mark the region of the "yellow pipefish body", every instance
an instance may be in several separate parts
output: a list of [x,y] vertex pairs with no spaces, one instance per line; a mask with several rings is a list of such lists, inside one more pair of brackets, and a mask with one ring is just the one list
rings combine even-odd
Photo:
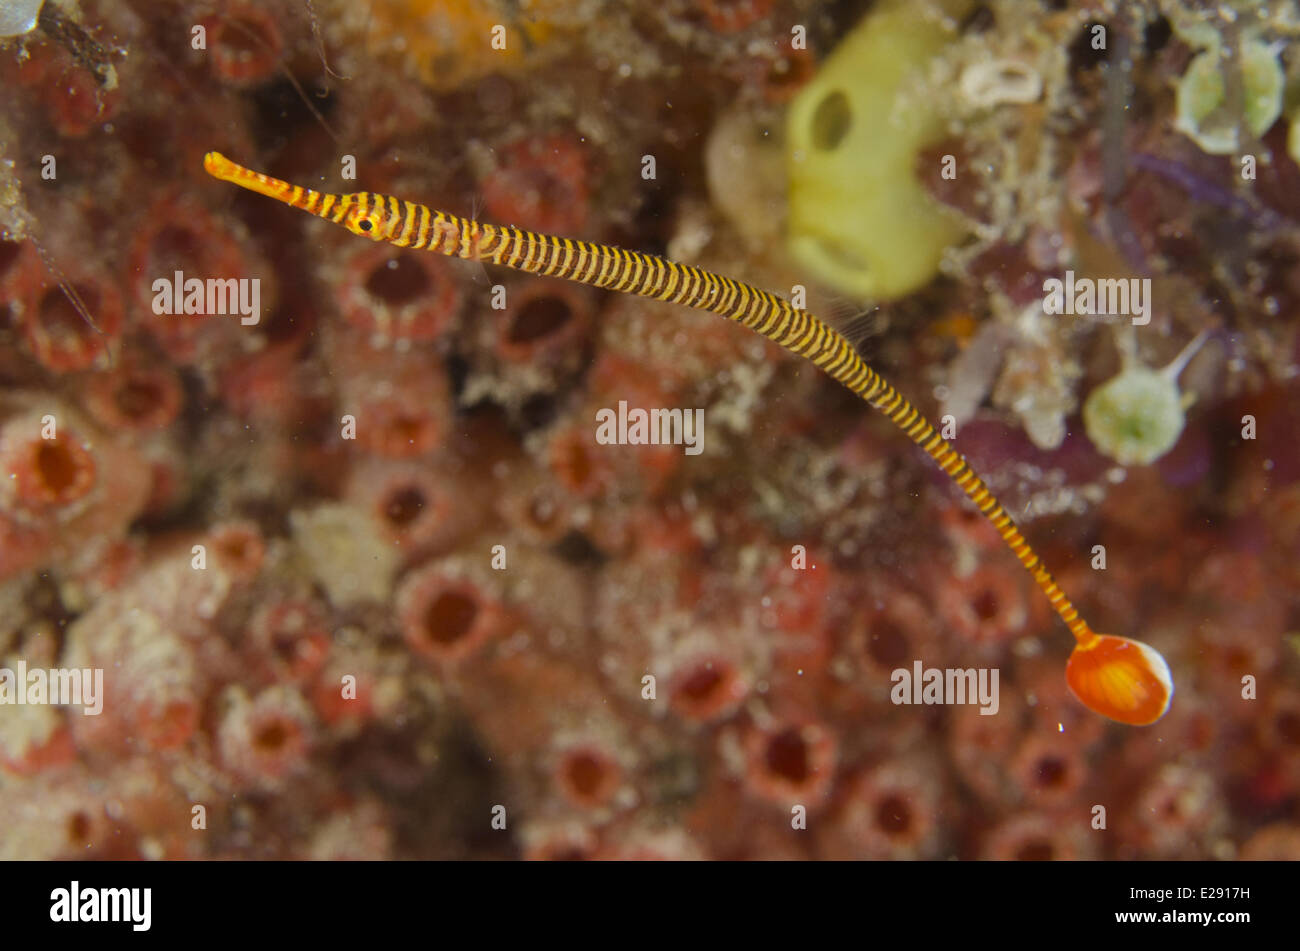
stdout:
[[400,247],[437,252],[709,311],[736,322],[808,360],[887,417],[934,460],[991,523],[1034,580],[1075,637],[1076,645],[1067,665],[1067,683],[1076,696],[1092,710],[1118,721],[1141,726],[1156,721],[1167,711],[1174,689],[1167,663],[1155,649],[1138,641],[1093,632],[1058,586],[1002,506],[968,464],[917,409],[862,359],[845,337],[812,314],[771,293],[721,275],[648,254],[467,219],[390,196],[364,192],[339,195],[314,191],[245,168],[215,152],[208,152],[203,163],[210,175],[345,227],[354,234]]

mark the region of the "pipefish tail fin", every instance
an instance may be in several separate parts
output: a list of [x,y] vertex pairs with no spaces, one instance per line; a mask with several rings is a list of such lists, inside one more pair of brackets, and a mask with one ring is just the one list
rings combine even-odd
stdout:
[[1117,636],[1095,634],[1079,641],[1069,659],[1066,672],[1067,684],[1076,697],[1091,710],[1116,721],[1132,725],[1149,725],[1160,719],[1169,708],[1174,689],[1169,667],[1160,653],[1145,643]]
[[364,192],[335,195],[302,188],[247,169],[211,151],[204,160],[211,175],[339,224],[357,236],[403,248],[426,250],[711,312],[759,334],[809,362],[873,407],[930,457],[992,525],[1041,590],[1078,643],[1066,675],[1075,695],[1093,710],[1125,723],[1151,723],[1166,711],[1173,689],[1168,667],[1156,651],[1137,642],[1094,634],[1018,529],[1011,516],[958,452],[920,411],[863,359],[849,339],[817,316],[772,293],[716,273],[644,253],[468,219],[388,195]]

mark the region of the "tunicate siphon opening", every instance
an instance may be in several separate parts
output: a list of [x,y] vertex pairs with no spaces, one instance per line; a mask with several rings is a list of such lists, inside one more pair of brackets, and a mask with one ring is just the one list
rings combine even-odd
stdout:
[[68,819],[68,839],[75,845],[84,845],[90,833],[91,825],[90,820],[84,811],[77,811]]
[[425,620],[426,631],[430,640],[443,645],[450,645],[466,637],[472,629],[478,613],[478,606],[472,598],[459,592],[443,592],[436,597],[427,610]]
[[254,746],[259,750],[265,752],[275,752],[281,750],[286,744],[289,738],[289,732],[284,723],[277,720],[264,725],[256,731],[253,740]]
[[433,422],[426,418],[409,415],[398,415],[388,423],[387,431],[396,450],[404,451],[423,452],[427,444],[433,443]]
[[594,476],[594,468],[589,454],[582,445],[575,443],[567,447],[563,464],[570,484],[575,487],[584,487],[588,485]]
[[249,555],[247,538],[239,534],[233,534],[220,540],[217,545],[218,552],[226,558],[233,562],[241,562]]
[[583,798],[594,798],[601,792],[607,772],[605,763],[597,756],[587,751],[583,751],[570,756],[565,765],[566,778],[572,790]]
[[405,486],[393,491],[388,497],[385,504],[384,511],[389,523],[398,528],[406,527],[418,518],[426,503],[425,495],[419,488],[412,486]]
[[[57,340],[74,340],[84,335],[92,335],[94,331],[61,288],[56,286],[47,290],[40,301],[39,310],[39,321],[46,333]],[[93,315],[99,308],[100,298],[98,291],[90,284],[75,284],[72,289]]]
[[982,589],[972,600],[971,605],[974,612],[981,621],[988,621],[996,617],[999,611],[999,600],[996,592],[990,589]]
[[532,298],[520,309],[511,322],[507,336],[510,343],[517,345],[531,343],[551,335],[561,329],[572,318],[572,312],[567,302],[561,298],[552,296]]
[[912,824],[912,813],[908,803],[899,795],[888,795],[879,802],[876,811],[876,825],[882,831],[895,836],[903,835],[908,832]]
[[114,392],[114,402],[118,409],[126,419],[138,420],[147,416],[163,401],[164,396],[160,386],[153,381],[142,379],[129,379],[121,384]]
[[298,632],[291,630],[278,630],[273,633],[271,640],[271,648],[276,657],[285,663],[291,663],[299,657],[299,639]]
[[1051,861],[1055,856],[1055,850],[1052,844],[1046,840],[1031,840],[1020,847],[1015,854],[1015,859],[1019,861]]
[[269,27],[268,23],[260,19],[239,15],[227,17],[221,25],[219,40],[223,50],[231,59],[242,63],[277,49],[279,44],[278,38]]
[[552,850],[547,850],[541,857],[548,861],[559,862],[567,862],[586,861],[591,857],[575,845],[563,848],[559,848]]
[[766,751],[766,762],[768,770],[773,774],[795,784],[806,782],[810,775],[809,751],[799,729],[791,728],[775,736],[769,740]]
[[43,442],[36,451],[36,467],[43,485],[50,494],[61,498],[77,484],[80,472],[80,467],[74,452],[66,445],[60,442]]
[[896,667],[908,658],[909,648],[908,638],[899,627],[886,619],[881,619],[872,625],[868,652],[873,661],[881,667],[891,669]]
[[811,126],[812,143],[818,150],[831,151],[838,147],[847,135],[852,124],[852,116],[848,98],[843,91],[835,90],[824,97],[814,111]]
[[1300,745],[1300,713],[1293,711],[1287,711],[1278,715],[1275,721],[1276,733],[1286,742],[1293,745]]
[[1041,758],[1037,763],[1035,769],[1037,784],[1042,789],[1053,789],[1061,787],[1066,780],[1068,769],[1065,763],[1059,758],[1051,756]]
[[694,704],[705,704],[711,699],[722,683],[723,679],[722,675],[714,666],[706,666],[698,669],[690,674],[682,683],[678,692],[682,698]]
[[168,274],[179,271],[195,274],[203,273],[202,239],[191,229],[176,225],[168,225],[160,230],[153,240],[150,250],[151,264],[158,273]]
[[389,259],[386,263],[375,268],[365,282],[366,293],[387,306],[398,307],[408,304],[427,294],[431,288],[431,281],[425,269],[408,255],[400,255]]

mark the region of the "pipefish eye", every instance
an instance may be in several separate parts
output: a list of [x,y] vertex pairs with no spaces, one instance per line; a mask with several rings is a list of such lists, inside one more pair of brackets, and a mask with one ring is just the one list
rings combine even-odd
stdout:
[[363,219],[358,224],[359,230],[369,233],[372,229],[372,222],[368,219]]

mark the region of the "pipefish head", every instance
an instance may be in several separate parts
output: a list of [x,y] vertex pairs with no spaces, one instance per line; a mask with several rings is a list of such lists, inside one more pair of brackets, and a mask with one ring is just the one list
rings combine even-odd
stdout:
[[390,201],[384,196],[363,192],[344,197],[352,200],[352,205],[339,223],[354,234],[377,242],[389,240],[395,223],[400,224],[400,218],[390,206]]
[[339,195],[324,193],[301,187],[242,166],[214,151],[205,154],[204,169],[212,176],[310,213],[343,226],[354,234],[376,241],[391,240],[402,224],[401,210],[396,199],[368,192]]

